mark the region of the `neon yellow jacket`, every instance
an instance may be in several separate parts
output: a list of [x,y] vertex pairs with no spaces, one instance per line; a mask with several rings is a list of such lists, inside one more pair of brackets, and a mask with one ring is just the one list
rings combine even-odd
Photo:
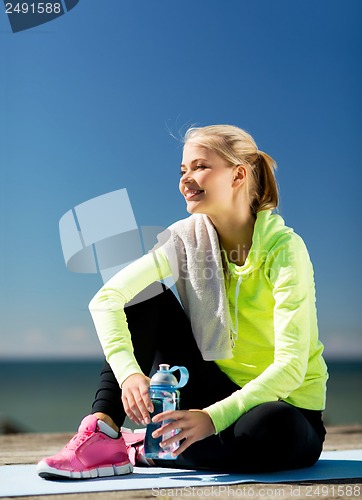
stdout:
[[[282,400],[301,408],[323,410],[325,405],[327,369],[322,356],[323,347],[318,338],[313,270],[304,242],[292,229],[285,226],[283,219],[269,210],[258,212],[254,229],[252,245],[244,266],[238,266],[227,261],[225,282],[232,326],[234,330],[234,345],[231,359],[215,360],[221,370],[241,388],[222,401],[218,401],[206,408],[218,433],[228,427],[247,411],[264,402]],[[132,263],[109,280],[93,298],[89,306],[104,353],[120,385],[130,374],[142,372],[133,354],[131,338],[124,312],[124,305],[150,284],[171,275],[171,268],[165,251],[161,245],[151,253]]]

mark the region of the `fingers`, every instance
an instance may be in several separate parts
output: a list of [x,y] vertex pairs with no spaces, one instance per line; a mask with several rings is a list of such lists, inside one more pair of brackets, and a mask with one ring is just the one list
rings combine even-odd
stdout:
[[160,413],[159,413],[152,418],[153,423],[158,423],[163,421],[166,420],[172,420],[176,421],[181,419],[182,418],[187,415],[187,411],[179,410],[167,410],[167,411]]
[[199,410],[189,410],[177,411],[169,411],[159,414],[151,420],[156,423],[164,420],[169,421],[161,427],[153,432],[151,436],[156,439],[164,435],[170,436],[159,444],[163,448],[167,447],[179,441],[180,445],[172,455],[176,457],[188,448],[192,444],[207,437],[212,435],[215,431],[214,425],[209,415],[205,411]]
[[149,378],[141,374],[134,374],[127,378],[122,385],[122,401],[126,414],[133,423],[147,425],[150,421],[149,412],[153,412],[153,406],[149,394]]
[[169,433],[173,431],[178,431],[177,436],[175,433],[176,439],[172,438],[170,442],[175,442],[182,438],[181,423],[182,420],[182,428],[185,428],[187,425],[185,421],[185,416],[187,417],[187,411],[171,410],[164,412],[158,414],[152,418],[152,422],[156,423],[167,422],[152,433],[152,437],[157,438],[161,436]]
[[148,412],[147,407],[141,393],[136,390],[128,395],[125,395],[122,399],[124,408],[127,415],[134,423],[139,424],[145,424],[147,425],[150,421],[149,413]]
[[173,432],[174,434],[177,430],[178,431],[177,435],[177,439],[173,440],[176,441],[180,439],[181,431],[178,423],[173,421],[174,422],[169,422],[155,430],[152,434],[152,437],[156,439],[163,435],[169,434]]
[[186,431],[180,429],[180,420],[188,413],[181,411],[175,411],[171,411],[167,411],[157,415],[151,420],[156,423],[165,420],[171,420],[161,427],[156,430],[152,433],[152,437],[156,439],[164,435],[171,436],[166,439],[160,443],[160,448],[166,448],[173,444],[182,440],[184,440],[178,448],[172,454],[172,456],[176,457],[189,446],[194,442],[192,439],[188,439],[186,445]]
[[187,431],[183,430],[179,430],[176,434],[176,431],[170,427],[166,426],[162,429],[164,429],[164,433],[168,435],[174,430],[174,435],[163,441],[159,444],[161,448],[166,448],[170,447],[173,443],[179,443],[178,448],[172,452],[172,457],[176,457],[182,453],[185,450],[192,444],[197,440],[191,436],[187,436]]
[[194,442],[190,439],[184,439],[181,443],[179,447],[173,452],[172,451],[172,456],[175,457],[179,456],[182,453]]

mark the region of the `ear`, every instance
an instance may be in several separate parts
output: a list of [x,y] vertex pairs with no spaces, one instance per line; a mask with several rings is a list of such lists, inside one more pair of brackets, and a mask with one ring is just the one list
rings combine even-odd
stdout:
[[241,185],[245,182],[247,174],[247,173],[246,169],[244,165],[238,165],[234,167],[232,182],[232,185],[236,187]]

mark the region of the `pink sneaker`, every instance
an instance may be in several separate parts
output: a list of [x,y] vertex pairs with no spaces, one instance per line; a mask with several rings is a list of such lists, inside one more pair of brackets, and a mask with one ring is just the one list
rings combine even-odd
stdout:
[[93,415],[87,415],[82,421],[77,433],[57,455],[45,458],[38,463],[37,468],[37,472],[39,476],[46,479],[59,478],[83,479],[127,474],[133,472],[133,467],[129,460],[125,442],[122,436],[118,438],[112,438],[100,431],[97,418]]
[[121,432],[125,442],[128,454],[129,459],[132,465],[142,465],[139,459],[139,455],[144,452],[144,443],[146,432],[146,428],[141,429],[137,429],[133,431],[130,429],[122,427]]

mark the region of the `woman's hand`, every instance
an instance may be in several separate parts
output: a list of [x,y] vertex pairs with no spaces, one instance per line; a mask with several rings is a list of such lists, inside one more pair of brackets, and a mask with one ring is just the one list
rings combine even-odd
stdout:
[[151,422],[158,423],[164,420],[174,420],[171,422],[166,424],[152,433],[152,437],[157,438],[172,431],[179,430],[179,432],[172,437],[160,443],[161,448],[162,447],[168,446],[175,442],[183,440],[178,449],[171,454],[176,457],[188,448],[192,444],[195,442],[210,436],[215,433],[215,428],[211,419],[208,413],[202,410],[186,410],[182,411],[176,410],[171,410],[156,415]]
[[149,394],[150,378],[138,373],[129,376],[122,384],[122,402],[126,413],[130,420],[138,425],[138,424],[147,425],[150,421],[149,412],[153,412],[153,406]]

